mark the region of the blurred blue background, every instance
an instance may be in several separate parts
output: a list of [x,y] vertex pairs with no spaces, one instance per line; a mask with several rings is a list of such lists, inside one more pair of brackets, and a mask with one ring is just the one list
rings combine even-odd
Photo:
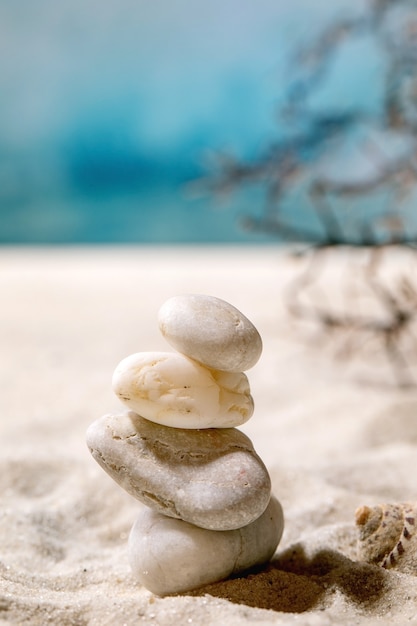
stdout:
[[[225,199],[209,193],[193,193],[189,183],[205,174],[213,154],[227,150],[241,158],[253,158],[286,132],[285,120],[276,115],[294,78],[291,60],[293,52],[334,18],[363,15],[369,3],[357,0],[294,0],[290,2],[270,1],[212,0],[208,2],[181,0],[105,0],[20,0],[16,2],[0,0],[0,243],[66,243],[105,242],[182,243],[195,242],[267,242],[274,239],[271,235],[246,231],[239,226],[239,217],[255,210],[259,199],[256,192],[238,192]],[[349,111],[352,107],[367,115],[377,112],[382,91],[381,68],[384,62],[372,39],[366,36],[347,43],[333,60],[326,81],[315,90],[311,105],[316,111]],[[290,209],[299,213],[299,219],[309,220],[302,199],[292,197]]]

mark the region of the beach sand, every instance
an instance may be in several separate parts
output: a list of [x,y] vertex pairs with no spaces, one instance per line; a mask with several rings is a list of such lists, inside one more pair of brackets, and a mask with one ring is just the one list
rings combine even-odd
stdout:
[[[275,248],[235,247],[210,248],[4,248],[0,250],[0,335],[1,339],[0,416],[0,624],[77,626],[198,625],[325,625],[417,624],[417,541],[416,577],[359,562],[354,510],[364,504],[417,500],[417,389],[400,387],[394,382],[396,372],[378,335],[354,337],[350,355],[339,356],[347,338],[340,332],[329,333],[295,319],[286,308],[286,295],[307,261]],[[263,337],[264,351],[259,363],[248,373],[255,402],[255,416],[240,429],[249,435],[271,474],[274,495],[282,502],[286,519],[284,535],[272,562],[258,571],[177,596],[159,598],[139,586],[131,576],[126,551],[128,534],[141,505],[119,488],[96,464],[85,445],[85,430],[95,418],[122,407],[110,388],[115,364],[132,352],[169,349],[159,334],[156,317],[160,305],[170,296],[191,292],[211,294],[229,301],[254,322]],[[363,256],[344,251],[330,254],[316,296],[320,301],[357,311],[374,306],[359,277]],[[389,277],[407,267],[408,260],[394,255]]]

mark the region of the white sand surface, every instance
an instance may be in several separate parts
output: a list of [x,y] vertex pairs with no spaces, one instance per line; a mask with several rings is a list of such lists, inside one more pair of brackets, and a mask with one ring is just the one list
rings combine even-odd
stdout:
[[[221,247],[217,248],[4,248],[0,250],[0,468],[0,624],[77,626],[198,625],[315,625],[417,624],[417,539],[409,543],[416,552],[416,577],[358,562],[354,512],[359,505],[417,499],[417,390],[396,387],[388,355],[376,339],[356,342],[349,358],[334,357],[345,340],[340,334],[329,335],[295,321],[286,311],[283,293],[306,262],[272,248]],[[161,304],[172,295],[191,292],[206,293],[228,300],[254,322],[263,337],[264,351],[259,363],[248,373],[256,406],[253,418],[240,429],[249,435],[271,474],[274,493],[283,504],[287,526],[273,562],[262,570],[180,596],[157,598],[134,582],[126,555],[127,535],[141,505],[123,491],[96,465],[85,444],[85,429],[96,417],[121,407],[110,386],[113,369],[122,358],[136,351],[168,349],[157,329],[156,315]],[[365,300],[357,274],[361,256],[334,253],[322,278],[327,300],[358,310]],[[395,271],[407,262],[397,257]]]

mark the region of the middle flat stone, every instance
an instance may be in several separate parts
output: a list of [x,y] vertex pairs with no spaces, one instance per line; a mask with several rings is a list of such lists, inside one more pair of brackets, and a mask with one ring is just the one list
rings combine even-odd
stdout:
[[111,477],[130,494],[151,508],[170,517],[181,519],[197,526],[213,530],[231,530],[250,524],[264,512],[269,502],[271,491],[270,477],[262,461],[256,453],[249,438],[236,428],[196,430],[173,428],[153,423],[132,412],[104,416],[91,424],[87,431],[87,444],[94,458]]

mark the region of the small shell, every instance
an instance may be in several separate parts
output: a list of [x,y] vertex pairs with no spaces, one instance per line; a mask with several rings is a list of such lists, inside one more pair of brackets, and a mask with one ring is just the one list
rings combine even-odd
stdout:
[[393,568],[406,573],[417,575],[417,503],[407,502],[401,503],[383,504],[371,507],[363,506],[356,511],[356,524],[359,529],[359,555],[362,560],[372,564],[379,565],[387,569]]

